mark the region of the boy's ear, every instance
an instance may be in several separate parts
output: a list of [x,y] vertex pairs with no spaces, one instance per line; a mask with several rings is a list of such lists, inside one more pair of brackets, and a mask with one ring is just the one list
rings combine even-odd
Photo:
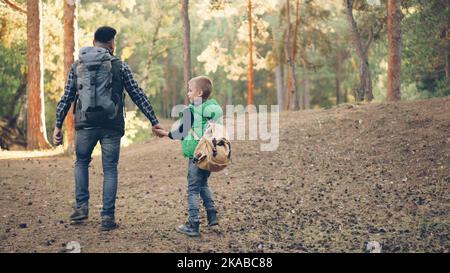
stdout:
[[197,96],[202,97],[203,95],[203,90],[199,89],[199,95]]

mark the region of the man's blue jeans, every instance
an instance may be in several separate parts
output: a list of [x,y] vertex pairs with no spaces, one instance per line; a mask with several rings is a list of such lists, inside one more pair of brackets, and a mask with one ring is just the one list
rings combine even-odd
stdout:
[[103,207],[101,212],[101,216],[114,217],[115,209],[115,203],[117,191],[118,177],[118,172],[117,167],[119,159],[120,149],[120,141],[122,136],[120,132],[112,130],[100,128],[84,129],[76,131],[76,139],[75,186],[76,204],[78,208],[88,206],[89,202],[89,165],[92,159],[92,152],[98,141],[100,141],[102,153],[102,161],[104,177],[103,186]]
[[208,186],[208,179],[210,175],[210,171],[199,169],[193,161],[193,159],[189,159],[188,166],[188,174],[187,178],[188,182],[188,208],[189,222],[199,222],[199,198],[201,197],[203,201],[204,206],[206,210],[215,210],[213,198],[212,194]]

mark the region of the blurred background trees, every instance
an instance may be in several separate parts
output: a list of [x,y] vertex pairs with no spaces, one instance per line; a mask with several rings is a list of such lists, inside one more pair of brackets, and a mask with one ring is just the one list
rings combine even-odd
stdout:
[[[56,104],[62,94],[68,65],[79,47],[92,45],[94,31],[101,25],[109,25],[118,29],[116,54],[129,64],[138,81],[152,102],[159,117],[169,117],[172,106],[185,102],[185,78],[189,56],[185,55],[186,41],[190,48],[190,72],[192,76],[206,74],[214,80],[214,97],[222,104],[279,104],[281,109],[296,110],[331,106],[341,103],[363,100],[386,101],[388,86],[388,0],[254,0],[248,1],[226,0],[114,0],[94,1],[20,0],[10,1],[0,0],[0,114],[3,124],[16,127],[27,135],[27,88],[36,83],[27,81],[29,66],[27,59],[27,10],[29,3],[42,2],[41,26],[43,39],[43,86],[46,134],[50,135],[54,125]],[[400,92],[402,100],[450,95],[449,19],[450,15],[450,0],[402,0],[399,8],[401,40]],[[127,111],[136,111],[135,107],[127,97]],[[143,117],[138,113],[134,118]]]

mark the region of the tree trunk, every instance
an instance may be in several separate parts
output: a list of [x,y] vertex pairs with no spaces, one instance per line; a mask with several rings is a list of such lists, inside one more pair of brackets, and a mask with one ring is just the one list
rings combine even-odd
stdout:
[[45,119],[44,94],[43,85],[43,43],[41,29],[41,22],[42,6],[40,0],[27,0],[27,61],[28,65],[27,88],[27,110],[27,149],[31,150],[36,149],[46,149],[50,148],[47,138]]
[[309,90],[309,72],[307,67],[307,63],[305,59],[302,58],[300,59],[301,63],[301,73],[302,73],[300,86],[302,86],[302,88],[298,90],[299,94],[299,99],[300,109],[304,110],[309,109],[310,105]]
[[336,62],[335,81],[335,85],[336,101],[336,105],[339,105],[340,101],[340,84],[341,68],[341,64],[342,60],[341,59],[341,55],[338,53],[336,57]]
[[254,81],[254,73],[253,68],[254,70],[253,53],[253,36],[252,29],[253,31],[252,12],[252,1],[248,0],[248,10],[249,32],[249,45],[248,43],[249,49],[249,58],[248,79],[248,90],[247,105],[253,105],[254,103],[253,95]]
[[[77,8],[75,0],[65,0],[64,3],[64,67],[65,83],[66,81],[71,67],[75,60],[75,54],[77,50]],[[75,137],[75,125],[74,121],[73,108],[74,106],[73,103],[66,117],[65,128],[66,126],[66,137],[65,148],[66,152],[71,154],[74,153]]]
[[401,1],[397,0],[388,0],[387,13],[388,47],[388,69],[387,100],[390,101],[396,101],[400,100],[401,96],[400,90],[401,84],[401,41],[401,30],[400,26],[401,20],[401,16],[400,9]]
[[285,55],[287,62],[287,67],[288,71],[287,76],[286,97],[286,101],[285,104],[286,110],[290,110],[291,100],[292,89],[293,83],[292,85],[293,77],[293,68],[292,70],[293,61],[291,58],[289,47],[291,38],[291,32],[290,11],[290,5],[289,0],[286,0],[286,23],[287,23],[286,27],[285,36],[284,49]]
[[291,91],[291,99],[290,110],[299,110],[299,97],[297,85],[298,81],[297,69],[296,69],[295,65],[290,69],[294,71],[292,73],[292,78],[293,76]]
[[229,83],[226,90],[227,90],[227,100],[226,98],[227,105],[233,105],[233,88],[231,84],[232,83]]
[[292,63],[292,77],[293,77],[291,93],[292,93],[292,101],[290,109],[293,110],[298,110],[299,108],[299,100],[297,84],[298,80],[297,81],[297,76],[295,64],[297,53],[297,44],[299,28],[299,22],[300,24],[299,15],[300,2],[301,1],[297,0],[296,3],[295,28],[293,33],[294,37],[292,47],[292,59],[291,57]]
[[354,46],[357,54],[360,60],[360,69],[359,73],[360,81],[358,88],[355,93],[356,93],[356,100],[361,102],[364,98],[368,101],[373,101],[373,96],[371,78],[371,73],[369,69],[368,55],[368,50],[370,46],[372,38],[370,38],[366,46],[363,45],[362,39],[355,20],[353,14],[353,0],[345,0],[346,17],[351,30],[352,40]]
[[340,98],[340,80],[338,75],[336,73],[335,78],[335,89],[336,95],[335,93],[336,97],[336,105],[339,105],[341,99]]
[[446,79],[449,79],[450,77],[450,57],[449,50],[450,52],[450,47],[447,43],[447,46],[445,48],[445,54],[446,64],[445,69],[446,75]]
[[372,101],[374,97],[373,96],[372,81],[371,76],[371,71],[369,67],[368,57],[366,52],[366,62],[365,60],[366,68],[366,76],[364,77],[365,81],[365,89],[366,87],[365,96],[365,100],[369,102],[371,102]]
[[[184,69],[184,81],[186,93],[187,93],[188,89],[188,83],[191,78],[192,78],[191,63],[191,51],[190,32],[189,9],[189,0],[182,0],[182,10],[183,26],[184,32],[183,47]],[[188,102],[188,98],[186,96],[185,98],[185,104],[189,103]]]
[[[446,62],[445,69],[446,75],[446,79],[449,79],[450,77],[450,52],[449,54],[450,48],[450,44],[449,46],[448,42],[444,49],[445,50],[445,54],[444,54]],[[448,36],[448,34],[445,35]]]
[[[298,110],[299,107],[297,91],[297,81],[296,76],[295,61],[297,50],[297,38],[299,26],[299,0],[296,1],[296,20],[294,33],[291,33],[290,11],[290,7],[289,0],[286,0],[286,18],[287,22],[284,47],[285,55],[287,60],[288,66],[286,101],[285,106],[287,110]],[[291,42],[291,37],[293,34],[293,39],[291,48],[288,47]]]
[[159,91],[158,96],[159,94],[159,98],[158,102],[159,101],[161,117],[165,117],[164,114],[165,113],[164,110],[164,101],[163,99],[165,90],[165,86],[164,84],[159,86]]
[[[445,54],[444,53],[445,61],[445,67],[446,79],[449,79],[450,77],[450,43],[447,41],[449,40],[450,20],[447,20],[448,24],[446,29],[444,33],[444,38],[446,45],[444,46]],[[450,0],[447,0],[447,14],[449,10],[450,12]]]
[[[179,101],[178,78],[178,68],[173,64],[172,59],[171,57],[169,60],[169,66],[171,69],[170,77],[174,77],[170,79],[170,84],[169,88],[171,96],[171,101],[169,106],[168,104],[169,118],[170,116],[171,110],[173,106],[177,105],[177,104],[182,102],[180,101]],[[182,99],[182,100],[186,106],[188,100],[186,94],[183,95],[185,95]],[[182,85],[183,87],[184,85],[184,81]]]
[[284,88],[283,85],[282,66],[279,64],[278,64],[275,69],[275,76],[277,95],[277,103],[279,107],[280,111],[284,109],[284,101],[283,92]]
[[174,77],[171,65],[171,53],[169,49],[167,52],[167,56],[165,59],[164,71],[166,72],[164,74],[165,82],[163,90],[162,102],[163,100],[162,106],[163,104],[162,111],[164,117],[170,117],[170,111],[169,106],[170,102],[172,99],[171,92],[175,92],[171,89],[172,82],[174,78]]

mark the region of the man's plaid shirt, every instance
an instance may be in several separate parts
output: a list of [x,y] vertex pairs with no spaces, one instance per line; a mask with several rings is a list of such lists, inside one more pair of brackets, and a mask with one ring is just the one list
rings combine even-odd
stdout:
[[[120,74],[122,78],[124,85],[125,90],[127,91],[133,101],[151,122],[153,126],[159,123],[159,122],[155,115],[153,108],[150,102],[147,97],[134,79],[131,71],[129,67],[126,63],[122,62],[120,69]],[[64,93],[60,101],[57,106],[56,113],[56,127],[61,128],[64,120],[69,110],[71,105],[75,98],[77,89],[75,83],[75,74],[74,67],[73,65],[69,73],[67,82],[65,86]]]

